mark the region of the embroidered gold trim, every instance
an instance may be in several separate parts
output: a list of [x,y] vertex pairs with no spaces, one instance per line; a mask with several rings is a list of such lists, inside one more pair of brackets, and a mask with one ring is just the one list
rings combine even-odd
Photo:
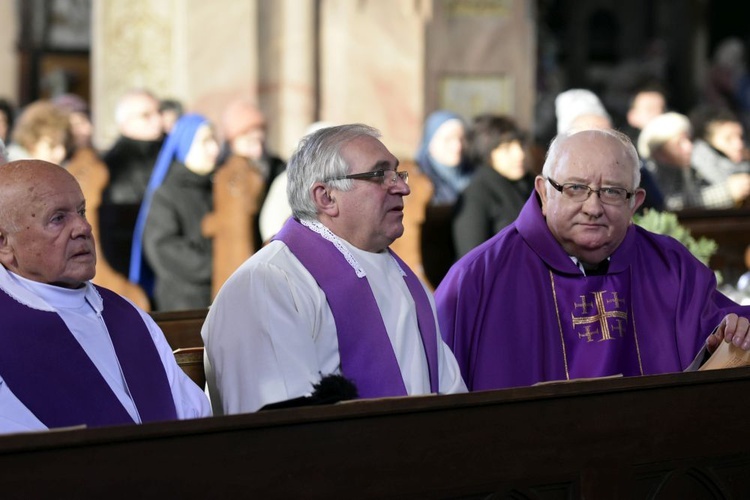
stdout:
[[630,279],[631,287],[631,305],[630,309],[631,313],[631,318],[634,337],[637,353],[639,365],[640,375],[644,375],[644,372],[642,364],[640,349],[637,332],[636,323],[634,316],[634,308],[632,297],[632,282],[633,284],[632,275],[632,268],[628,271],[631,273]]
[[554,280],[554,275],[550,269],[549,272],[550,277],[555,308],[558,321],[558,326],[560,334],[561,344],[564,364],[566,380],[570,380],[568,368],[566,349],[559,310],[557,302],[556,292]]

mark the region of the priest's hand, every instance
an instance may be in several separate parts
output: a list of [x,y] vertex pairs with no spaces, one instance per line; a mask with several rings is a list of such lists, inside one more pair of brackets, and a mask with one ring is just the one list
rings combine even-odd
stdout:
[[720,324],[708,338],[706,343],[709,352],[713,353],[723,340],[732,344],[744,350],[750,350],[750,319],[731,313],[724,317]]

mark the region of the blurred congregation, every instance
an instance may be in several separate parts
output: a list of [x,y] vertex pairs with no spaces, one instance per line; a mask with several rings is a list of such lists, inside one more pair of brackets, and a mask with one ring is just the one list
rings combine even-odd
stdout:
[[[62,165],[76,176],[84,191],[99,256],[95,281],[153,312],[207,308],[223,283],[241,264],[271,240],[291,213],[286,196],[285,165],[299,138],[322,127],[358,122],[376,126],[409,175],[411,193],[404,202],[404,235],[392,246],[429,287],[435,289],[454,262],[513,222],[531,194],[551,138],[571,129],[613,128],[626,132],[638,149],[646,200],[640,211],[722,210],[747,206],[750,195],[750,163],[747,141],[750,118],[750,74],[747,70],[748,38],[718,22],[722,9],[691,1],[679,30],[665,30],[663,22],[676,14],[667,2],[639,2],[616,8],[601,0],[576,3],[576,13],[565,0],[457,2],[308,2],[293,14],[270,2],[220,2],[212,9],[181,1],[187,22],[154,2],[55,1],[7,3],[5,16],[20,71],[0,103],[0,135],[7,147],[9,161],[33,157]],[[330,57],[337,38],[376,25],[380,41],[351,43],[338,58]],[[688,52],[705,66],[685,68],[675,44],[706,29],[711,35]],[[195,40],[197,20],[228,26],[226,33]],[[480,41],[462,44],[474,53],[458,63],[461,52],[450,45],[471,30]],[[627,21],[652,14],[655,21],[632,29]],[[493,55],[509,45],[518,48],[510,59]],[[293,63],[297,71],[287,75],[276,59]],[[265,44],[273,39],[286,39],[288,46],[272,49]],[[235,68],[217,67],[230,57],[239,61]],[[231,49],[219,45],[241,31]],[[413,38],[402,33],[409,26],[421,29]],[[386,60],[401,50],[408,61]],[[179,69],[171,72],[149,66],[159,63]],[[400,29],[388,38],[387,23]],[[350,27],[337,26],[335,20],[347,19]],[[398,5],[390,21],[383,16]]]

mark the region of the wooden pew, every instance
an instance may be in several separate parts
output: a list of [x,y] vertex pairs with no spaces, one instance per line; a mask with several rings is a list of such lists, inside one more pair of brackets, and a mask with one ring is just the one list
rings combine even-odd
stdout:
[[745,253],[750,245],[750,208],[738,208],[734,209],[710,210],[685,210],[677,213],[679,222],[689,230],[694,237],[698,238],[702,236],[715,240],[718,245],[718,250],[711,260],[710,265],[714,269],[722,272],[726,283],[735,284],[738,277],[748,269],[745,259]]
[[746,437],[746,395],[750,389],[750,368],[737,369],[601,380],[455,395],[375,400],[195,420],[118,427],[0,436],[0,471],[4,498],[53,498],[84,493],[87,497],[127,498],[147,495],[156,498],[315,498],[614,499],[746,499],[750,488],[750,449]]
[[202,338],[200,334],[208,309],[203,309],[180,311],[170,311],[152,312],[151,316],[163,332],[174,353],[177,363],[188,376],[200,387],[205,388],[206,382],[203,359],[204,354]]
[[150,312],[151,316],[164,333],[167,340],[173,349],[196,347],[203,347],[203,342],[200,333],[203,323],[208,312],[207,308],[201,309],[177,311],[160,311]]

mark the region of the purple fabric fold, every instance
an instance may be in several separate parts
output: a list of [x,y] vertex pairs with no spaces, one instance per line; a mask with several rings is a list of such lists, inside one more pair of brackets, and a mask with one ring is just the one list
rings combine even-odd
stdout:
[[129,303],[112,291],[96,286],[105,303],[102,315],[106,324],[130,392],[143,422],[174,420],[178,418],[169,381],[162,361],[148,329],[138,311]]
[[[49,428],[84,425],[91,427],[135,423],[88,356],[57,313],[29,308],[2,291],[0,295],[0,306],[4,319],[0,332],[0,375],[13,393],[37,418]],[[132,306],[111,292],[97,287],[105,300],[104,319],[110,334],[127,383],[143,421],[176,419],[176,412],[164,369],[147,328]]]
[[[336,324],[342,373],[356,384],[360,397],[370,398],[407,395],[402,375],[375,298],[366,278],[358,278],[354,270],[337,248],[323,237],[300,224],[297,220],[290,218],[275,238],[285,243],[296,257],[311,274],[325,294]],[[428,364],[432,392],[438,392],[437,353],[437,331],[428,298],[418,279],[399,258],[399,263],[406,274],[405,280],[415,303],[418,322]]]
[[442,281],[435,294],[441,332],[445,341],[455,354],[468,388],[472,391],[532,385],[539,382],[616,375],[646,375],[682,371],[691,363],[710,333],[728,312],[750,317],[750,308],[736,304],[717,290],[714,273],[691,255],[684,245],[669,237],[651,233],[635,225],[630,225],[624,240],[611,256],[607,274],[599,276],[584,276],[554,237],[547,226],[537,195],[533,193],[515,222],[459,260]]

